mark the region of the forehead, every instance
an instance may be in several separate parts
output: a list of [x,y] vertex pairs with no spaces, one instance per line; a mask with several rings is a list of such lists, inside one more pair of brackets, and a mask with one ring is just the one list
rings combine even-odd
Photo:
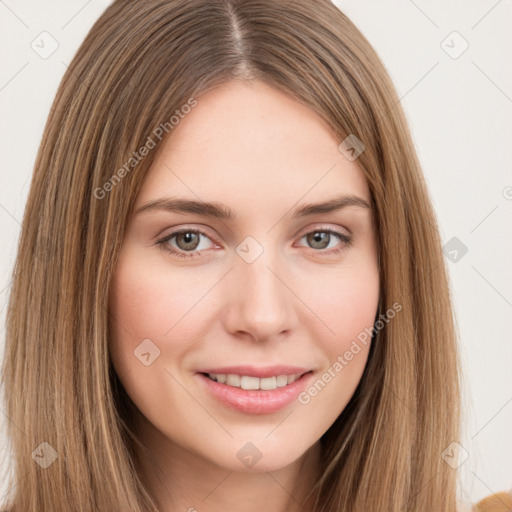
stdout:
[[339,142],[323,119],[309,107],[262,82],[232,82],[211,90],[197,98],[197,105],[181,119],[168,138],[163,141],[157,157],[144,182],[137,201],[138,204],[169,193],[189,196],[211,201],[230,202],[234,208],[256,204],[263,206],[273,197],[291,206],[307,194],[308,201],[321,200],[336,193],[352,194],[368,198],[368,189],[364,174],[355,161],[349,161],[338,150]]

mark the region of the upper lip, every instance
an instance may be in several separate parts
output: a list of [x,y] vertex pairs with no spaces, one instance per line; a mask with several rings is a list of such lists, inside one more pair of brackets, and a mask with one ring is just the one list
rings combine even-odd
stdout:
[[282,375],[289,375],[304,374],[310,371],[310,369],[301,367],[285,365],[277,365],[262,367],[257,367],[250,365],[241,365],[239,366],[229,366],[203,369],[199,370],[198,373],[221,374],[231,374],[263,378]]

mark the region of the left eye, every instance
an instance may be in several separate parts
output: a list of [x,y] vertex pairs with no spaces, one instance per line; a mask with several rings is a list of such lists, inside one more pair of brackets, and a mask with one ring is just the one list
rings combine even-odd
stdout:
[[[313,231],[303,236],[301,239],[306,239],[311,248],[318,249],[331,249],[333,246],[329,247],[331,241],[335,241],[337,240],[343,242],[341,245],[344,246],[349,246],[352,240],[351,237],[333,230],[326,229],[324,230],[319,230]],[[334,252],[340,251],[342,247],[335,250]]]
[[[200,247],[201,243],[204,239],[211,241],[209,236],[204,232],[200,230],[185,230],[176,231],[159,240],[157,244],[172,254],[181,257],[194,257],[199,255],[201,251],[209,248],[208,246],[204,247]],[[352,241],[352,237],[330,229],[323,229],[310,232],[302,236],[301,240],[306,239],[311,249],[319,249],[316,252],[329,254],[338,252],[351,245]],[[341,244],[336,244],[335,241],[342,242]]]

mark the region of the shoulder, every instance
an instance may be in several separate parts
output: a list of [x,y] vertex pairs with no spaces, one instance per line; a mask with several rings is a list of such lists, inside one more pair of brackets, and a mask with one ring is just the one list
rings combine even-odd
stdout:
[[512,509],[512,494],[509,492],[500,492],[488,496],[476,503],[473,508],[473,512],[510,512]]

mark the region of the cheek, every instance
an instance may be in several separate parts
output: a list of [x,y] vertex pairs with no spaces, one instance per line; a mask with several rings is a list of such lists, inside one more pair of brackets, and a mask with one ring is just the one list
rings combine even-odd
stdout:
[[110,293],[110,309],[115,340],[124,340],[126,344],[137,344],[147,338],[158,340],[160,344],[171,338],[170,331],[179,330],[180,336],[186,338],[188,322],[179,322],[198,301],[206,285],[184,273],[178,270],[172,274],[166,269],[129,254],[119,259],[112,281]]
[[313,281],[304,283],[308,289],[316,292],[307,294],[307,304],[321,321],[312,323],[317,327],[310,335],[325,356],[324,365],[311,385],[299,398],[299,403],[306,406],[311,414],[323,418],[325,423],[333,422],[346,406],[358,385],[365,368],[371,343],[372,331],[379,301],[379,277],[377,265],[368,264],[363,266],[346,265],[340,271],[322,276],[316,275],[316,286],[312,287]]
[[160,379],[166,369],[172,374],[186,364],[188,356],[205,337],[213,313],[205,309],[208,302],[203,299],[215,283],[216,277],[203,272],[187,272],[182,269],[177,269],[172,272],[161,262],[148,257],[142,257],[136,249],[127,248],[120,255],[111,283],[109,300],[110,328],[109,353],[116,372],[120,377],[126,374],[125,386],[133,398],[145,389],[156,390],[162,388]]
[[[145,359],[154,360],[152,367],[159,366],[162,360],[161,355],[165,348],[162,342],[166,339],[165,335],[179,319],[179,313],[183,307],[182,298],[176,293],[170,293],[169,289],[181,288],[175,283],[169,282],[169,278],[162,279],[162,273],[157,271],[153,265],[141,265],[128,251],[128,255],[121,253],[111,284],[109,301],[110,323],[111,327],[110,354],[118,375],[134,368],[140,371],[141,361],[135,358],[139,354],[151,353]],[[175,351],[179,351],[180,346],[174,346]]]
[[120,380],[131,399],[142,413],[149,419],[157,412],[176,406],[176,400],[180,397],[171,392],[173,381],[172,376],[194,343],[194,323],[188,322],[185,316],[197,300],[201,285],[196,283],[191,284],[180,271],[171,274],[148,258],[139,258],[136,251],[127,250],[120,255],[111,283],[109,302],[110,320],[110,329],[109,352],[113,366]]
[[374,323],[378,305],[379,295],[379,279],[378,270],[372,266],[368,266],[363,270],[348,265],[338,272],[312,277],[311,281],[303,282],[304,287],[303,294],[307,299],[307,304],[321,322],[315,322],[315,325],[321,325],[325,334],[315,339],[322,339],[332,357],[333,351],[341,350],[367,328],[371,328]]

